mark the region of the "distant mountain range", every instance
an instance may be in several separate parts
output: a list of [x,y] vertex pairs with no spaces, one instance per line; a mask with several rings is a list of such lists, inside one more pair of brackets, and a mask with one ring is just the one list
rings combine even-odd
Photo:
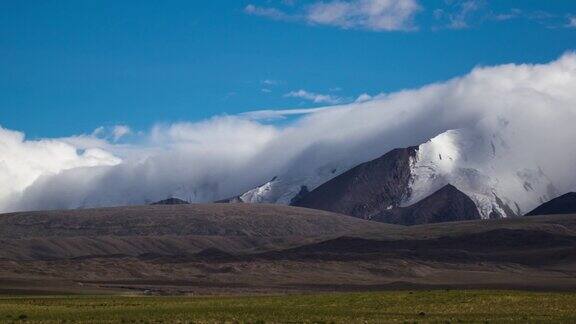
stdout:
[[398,224],[418,224],[460,220],[503,218],[521,216],[541,204],[560,195],[558,190],[540,167],[529,161],[518,162],[517,152],[508,145],[504,134],[492,134],[488,136],[469,130],[452,130],[441,134],[418,146],[395,149],[375,159],[350,168],[329,166],[302,173],[293,172],[277,176],[268,182],[235,197],[221,201],[235,203],[273,203],[304,207],[340,213],[360,218]]

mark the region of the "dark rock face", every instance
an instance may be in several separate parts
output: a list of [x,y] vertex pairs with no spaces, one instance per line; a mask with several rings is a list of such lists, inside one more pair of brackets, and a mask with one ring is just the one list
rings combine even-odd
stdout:
[[475,204],[470,198],[455,187],[451,185],[447,185],[426,198],[408,207],[398,207],[382,211],[378,214],[374,215],[371,220],[388,223],[404,225],[413,225],[444,222],[482,219]]
[[566,214],[571,214],[576,213],[576,192],[571,192],[551,200],[541,205],[532,211],[526,214],[526,216],[541,215]]
[[361,218],[368,219],[391,206],[397,206],[409,195],[410,167],[410,158],[416,157],[417,147],[394,149],[381,157],[359,165],[325,183],[293,202],[294,206],[331,211]]
[[150,204],[153,205],[178,205],[189,204],[189,202],[183,200],[178,198],[169,198],[164,200],[163,200]]

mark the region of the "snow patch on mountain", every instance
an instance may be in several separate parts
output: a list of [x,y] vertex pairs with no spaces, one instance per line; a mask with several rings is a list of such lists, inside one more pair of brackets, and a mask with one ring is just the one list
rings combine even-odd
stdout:
[[512,146],[508,145],[505,137],[506,131],[494,133],[487,137],[473,129],[465,130],[451,130],[438,135],[419,147],[418,154],[411,164],[411,173],[410,196],[402,205],[407,206],[416,203],[447,184],[452,184],[471,198],[477,206],[483,218],[520,216],[542,201],[546,201],[558,195],[554,185],[539,166],[528,160],[524,161],[520,164],[515,163],[516,154]]
[[270,181],[264,184],[246,192],[239,197],[240,201],[248,203],[266,203],[270,202],[276,197],[278,193],[282,194],[283,189],[281,185],[277,185],[282,182],[275,177]]
[[338,167],[332,164],[298,175],[293,175],[287,174],[275,177],[269,181],[246,192],[232,199],[232,202],[257,203],[268,203],[290,205],[294,199],[303,191],[310,191],[336,176],[337,176],[348,169],[344,167]]

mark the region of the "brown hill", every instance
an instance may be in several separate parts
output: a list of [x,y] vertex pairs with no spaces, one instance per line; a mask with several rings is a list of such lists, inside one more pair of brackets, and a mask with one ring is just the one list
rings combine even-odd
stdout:
[[278,205],[248,204],[192,204],[188,205],[161,205],[58,211],[47,211],[16,213],[0,215],[0,240],[3,245],[0,249],[0,258],[17,259],[50,259],[116,255],[128,255],[135,256],[148,253],[164,255],[192,254],[210,247],[214,247],[231,252],[245,251],[253,249],[265,249],[269,245],[273,247],[286,246],[308,239],[318,240],[327,237],[385,231],[393,226],[377,224],[342,215],[322,211]]
[[482,219],[475,204],[470,198],[455,187],[451,185],[447,185],[426,198],[408,207],[400,207],[384,210],[370,218],[372,220],[387,223],[406,225],[411,225],[446,222],[468,220],[475,220]]
[[576,215],[552,215],[509,219],[465,221],[409,226],[389,225],[321,211],[277,205],[215,204],[211,205],[173,205],[20,213],[0,215],[0,294],[8,286],[8,293],[86,292],[107,291],[160,293],[219,293],[356,290],[450,287],[546,289],[576,290]]

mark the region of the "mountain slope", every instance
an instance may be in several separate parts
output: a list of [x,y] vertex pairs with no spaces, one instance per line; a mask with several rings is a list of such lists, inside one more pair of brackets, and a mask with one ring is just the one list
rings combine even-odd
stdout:
[[417,152],[415,146],[403,149],[395,149],[377,159],[359,165],[323,184],[293,203],[293,205],[303,207],[330,211],[367,219],[379,212],[388,208],[399,206],[410,194],[409,188],[410,172],[410,162]]
[[530,212],[526,214],[527,216],[540,215],[563,214],[576,214],[576,192],[571,192],[551,200],[541,205]]
[[413,205],[406,207],[398,207],[382,211],[370,218],[372,220],[387,223],[406,225],[412,225],[433,223],[482,219],[475,204],[471,199],[452,185],[447,185],[426,198]]

